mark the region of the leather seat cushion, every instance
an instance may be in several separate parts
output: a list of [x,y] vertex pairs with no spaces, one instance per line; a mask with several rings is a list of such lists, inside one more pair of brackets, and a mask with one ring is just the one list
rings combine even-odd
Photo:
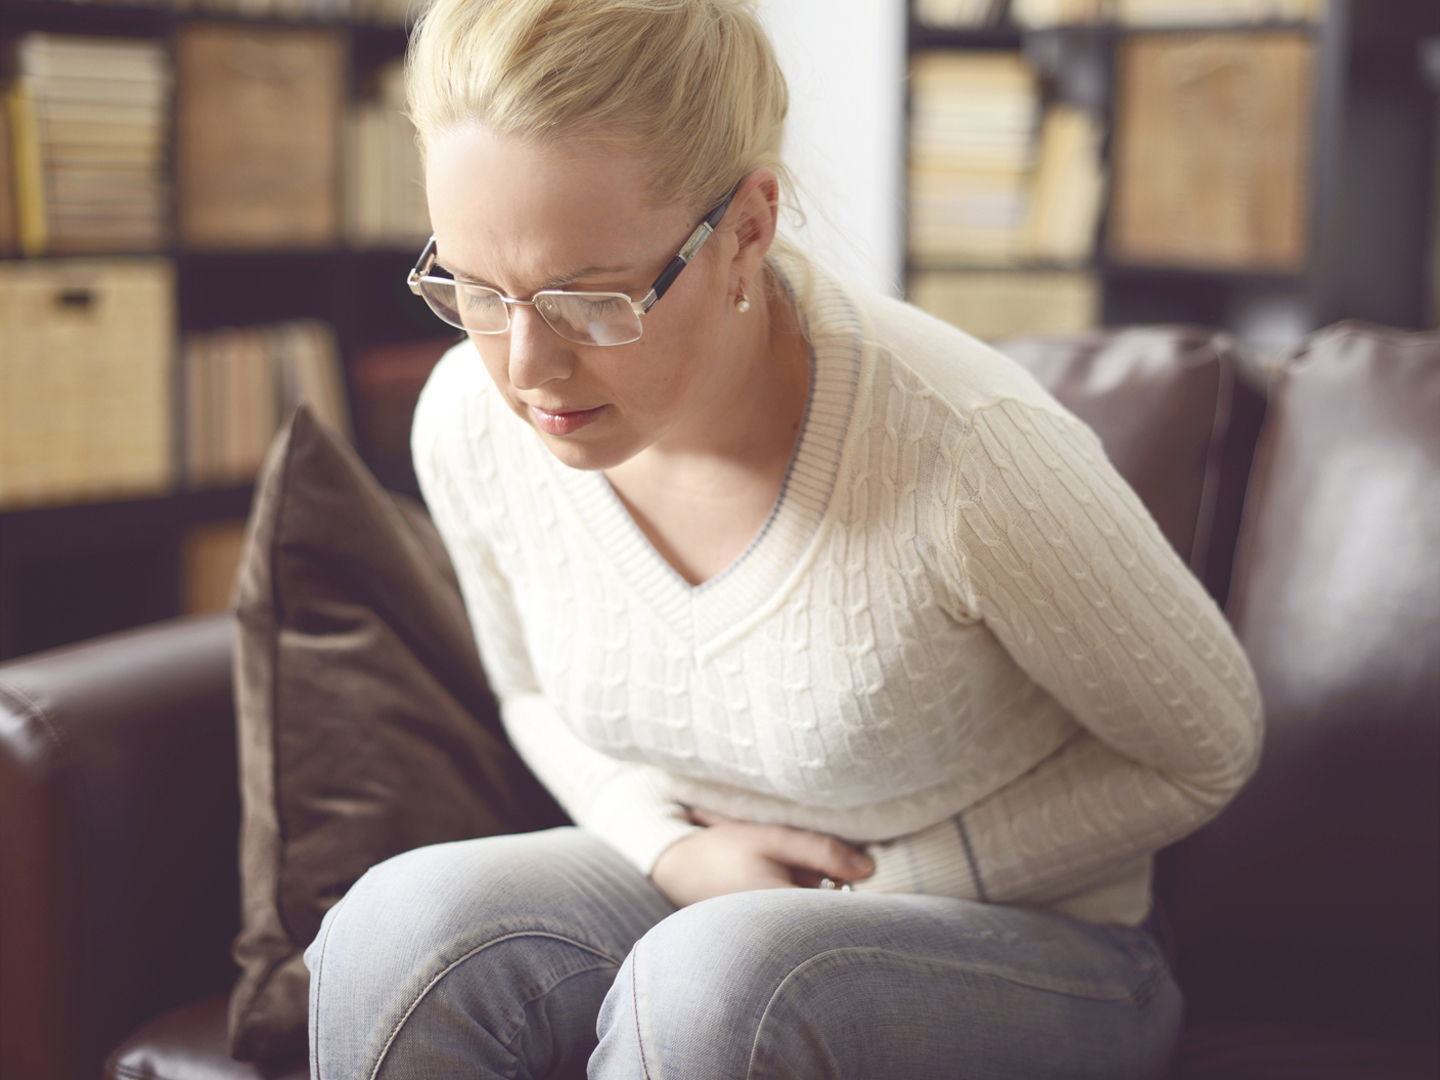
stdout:
[[233,1060],[227,1052],[227,997],[219,996],[176,1010],[140,1028],[112,1052],[105,1064],[104,1080],[309,1080],[308,1062],[303,1054],[259,1065]]

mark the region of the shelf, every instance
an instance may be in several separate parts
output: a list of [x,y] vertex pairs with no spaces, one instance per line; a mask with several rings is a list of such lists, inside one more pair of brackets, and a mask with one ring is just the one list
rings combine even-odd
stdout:
[[34,30],[53,32],[113,36],[162,36],[169,32],[176,20],[176,13],[168,9],[114,4],[95,5],[49,0],[4,0],[5,28],[6,35]]
[[1282,285],[1299,284],[1305,280],[1305,273],[1299,270],[1274,270],[1195,266],[1154,266],[1112,262],[1102,256],[1098,257],[1093,267],[1094,272],[1110,280],[1126,278],[1133,279],[1170,280],[1181,281],[1197,279],[1227,283],[1237,286],[1254,285]]
[[937,48],[1019,48],[1028,36],[1039,34],[1108,34],[1117,36],[1142,33],[1234,33],[1320,31],[1324,23],[1308,20],[1272,20],[1260,22],[1190,23],[1155,24],[1151,25],[1120,23],[1112,20],[1036,27],[1022,27],[1011,24],[974,28],[946,28],[929,26],[912,20],[909,26],[910,50]]
[[37,30],[50,32],[128,36],[163,36],[180,22],[225,22],[290,28],[303,27],[331,27],[350,30],[362,36],[400,41],[402,49],[407,31],[400,26],[324,17],[265,15],[252,16],[236,12],[177,10],[169,7],[116,3],[84,3],[73,0],[4,0],[5,32],[16,33]]
[[906,274],[932,273],[1090,273],[1106,279],[1150,279],[1181,280],[1200,279],[1226,282],[1236,285],[1284,285],[1301,283],[1306,278],[1302,272],[1235,269],[1196,266],[1190,267],[1149,266],[1114,263],[1100,256],[1086,264],[1038,263],[906,263]]
[[240,519],[248,516],[253,487],[252,483],[227,487],[183,492],[149,498],[78,503],[0,511],[0,561],[8,562],[41,555],[50,556],[148,543],[157,533],[177,533],[191,525],[205,522]]
[[947,29],[932,27],[911,21],[908,30],[908,43],[910,52],[933,49],[1019,49],[1022,45],[1025,32],[1013,26],[966,29]]
[[426,242],[422,239],[403,244],[398,243],[375,246],[353,246],[344,244],[313,248],[250,248],[200,249],[169,246],[152,250],[120,249],[68,252],[47,252],[32,257],[13,253],[0,254],[0,262],[37,262],[82,259],[139,258],[169,258],[181,262],[195,262],[229,260],[259,260],[298,261],[331,258],[343,259],[375,256],[380,258],[409,257],[413,263]]

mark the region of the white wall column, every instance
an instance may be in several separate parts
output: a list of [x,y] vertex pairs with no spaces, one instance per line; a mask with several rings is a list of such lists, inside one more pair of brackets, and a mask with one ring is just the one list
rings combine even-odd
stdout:
[[791,92],[786,157],[801,186],[800,197],[808,224],[795,238],[823,264],[858,285],[899,296],[903,285],[904,140],[903,136],[906,64],[906,6],[904,0],[759,0],[760,14],[773,40]]

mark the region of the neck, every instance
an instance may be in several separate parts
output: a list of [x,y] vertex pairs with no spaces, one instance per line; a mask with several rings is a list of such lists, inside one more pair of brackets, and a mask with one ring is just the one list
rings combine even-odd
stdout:
[[809,386],[809,350],[796,313],[784,289],[773,283],[757,282],[750,296],[752,308],[746,313],[730,312],[726,335],[717,349],[713,369],[716,376],[707,383],[683,425],[624,464],[606,471],[612,482],[638,473],[732,474],[783,474],[796,442],[805,411]]

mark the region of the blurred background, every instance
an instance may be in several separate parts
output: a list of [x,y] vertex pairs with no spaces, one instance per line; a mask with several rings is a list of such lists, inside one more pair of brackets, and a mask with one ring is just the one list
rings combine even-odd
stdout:
[[[415,492],[406,443],[415,398],[436,358],[456,339],[403,284],[429,230],[412,130],[401,113],[400,66],[415,0],[153,0],[149,3],[0,0],[0,655],[2,659],[153,620],[227,605],[256,470],[280,421],[301,398],[349,438],[387,487]],[[1350,317],[1411,329],[1440,324],[1440,166],[1437,162],[1440,6],[1435,0],[913,0],[764,0],[760,3],[793,89],[789,154],[800,178],[803,218],[787,225],[822,262],[857,284],[903,296],[986,340],[1142,323],[1191,323],[1230,329],[1264,363],[1316,328]]]

